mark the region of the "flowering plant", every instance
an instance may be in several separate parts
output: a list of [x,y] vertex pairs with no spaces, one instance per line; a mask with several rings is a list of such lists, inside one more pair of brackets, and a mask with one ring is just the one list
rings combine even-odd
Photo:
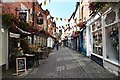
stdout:
[[17,48],[18,52],[21,52],[22,54],[23,50],[21,47],[18,47],[18,50]]
[[32,52],[33,50],[33,52],[37,50],[38,47],[36,45],[30,44],[29,46],[31,50]]

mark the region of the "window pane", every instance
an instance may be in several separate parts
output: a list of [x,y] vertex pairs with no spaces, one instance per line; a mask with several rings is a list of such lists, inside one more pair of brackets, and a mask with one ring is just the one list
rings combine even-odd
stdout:
[[118,30],[119,32],[118,28],[118,24],[119,23],[115,24],[106,28],[106,41],[107,39],[106,44],[107,44],[106,47],[107,54],[106,57],[107,58],[115,61],[118,60],[119,52],[119,35]]
[[108,13],[105,19],[105,22],[107,25],[113,23],[115,21],[116,13],[114,11],[110,11],[112,12]]

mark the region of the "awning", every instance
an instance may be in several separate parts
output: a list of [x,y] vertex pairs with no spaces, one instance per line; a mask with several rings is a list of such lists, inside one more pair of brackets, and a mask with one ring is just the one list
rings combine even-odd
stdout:
[[10,31],[10,37],[14,38],[12,37],[16,38],[19,38],[20,36],[20,34],[11,33]]
[[54,39],[57,39],[51,35],[50,34],[50,33],[42,29],[43,30],[41,30],[35,35],[39,35],[39,36],[47,38],[50,37]]
[[9,28],[9,30],[11,33],[23,35],[31,35],[32,33],[25,31],[16,26],[14,22],[13,23],[12,27]]

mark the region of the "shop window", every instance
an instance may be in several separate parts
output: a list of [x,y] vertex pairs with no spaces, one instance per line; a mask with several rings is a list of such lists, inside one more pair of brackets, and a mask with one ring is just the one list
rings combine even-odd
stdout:
[[115,24],[106,28],[106,53],[107,51],[106,58],[114,61],[118,60],[116,61],[118,61],[119,53],[119,30],[118,30],[120,23],[116,23],[118,24]]
[[108,25],[114,22],[115,20],[116,15],[115,11],[111,11],[111,12],[107,14],[105,19],[105,23]]
[[95,31],[96,27],[95,29],[95,24],[93,24],[92,27],[92,31]]
[[93,53],[97,54],[102,56],[102,30],[98,31],[93,33]]
[[103,54],[102,50],[103,52],[102,43],[102,30],[101,23],[101,19],[97,19],[99,20],[95,22],[96,23],[92,25],[92,29],[93,41],[93,53],[98,54],[98,55],[103,56],[102,52]]

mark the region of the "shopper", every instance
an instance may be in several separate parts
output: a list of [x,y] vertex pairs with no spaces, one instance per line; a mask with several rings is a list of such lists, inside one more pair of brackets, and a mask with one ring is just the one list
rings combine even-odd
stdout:
[[57,41],[56,46],[56,50],[59,50],[59,43]]

